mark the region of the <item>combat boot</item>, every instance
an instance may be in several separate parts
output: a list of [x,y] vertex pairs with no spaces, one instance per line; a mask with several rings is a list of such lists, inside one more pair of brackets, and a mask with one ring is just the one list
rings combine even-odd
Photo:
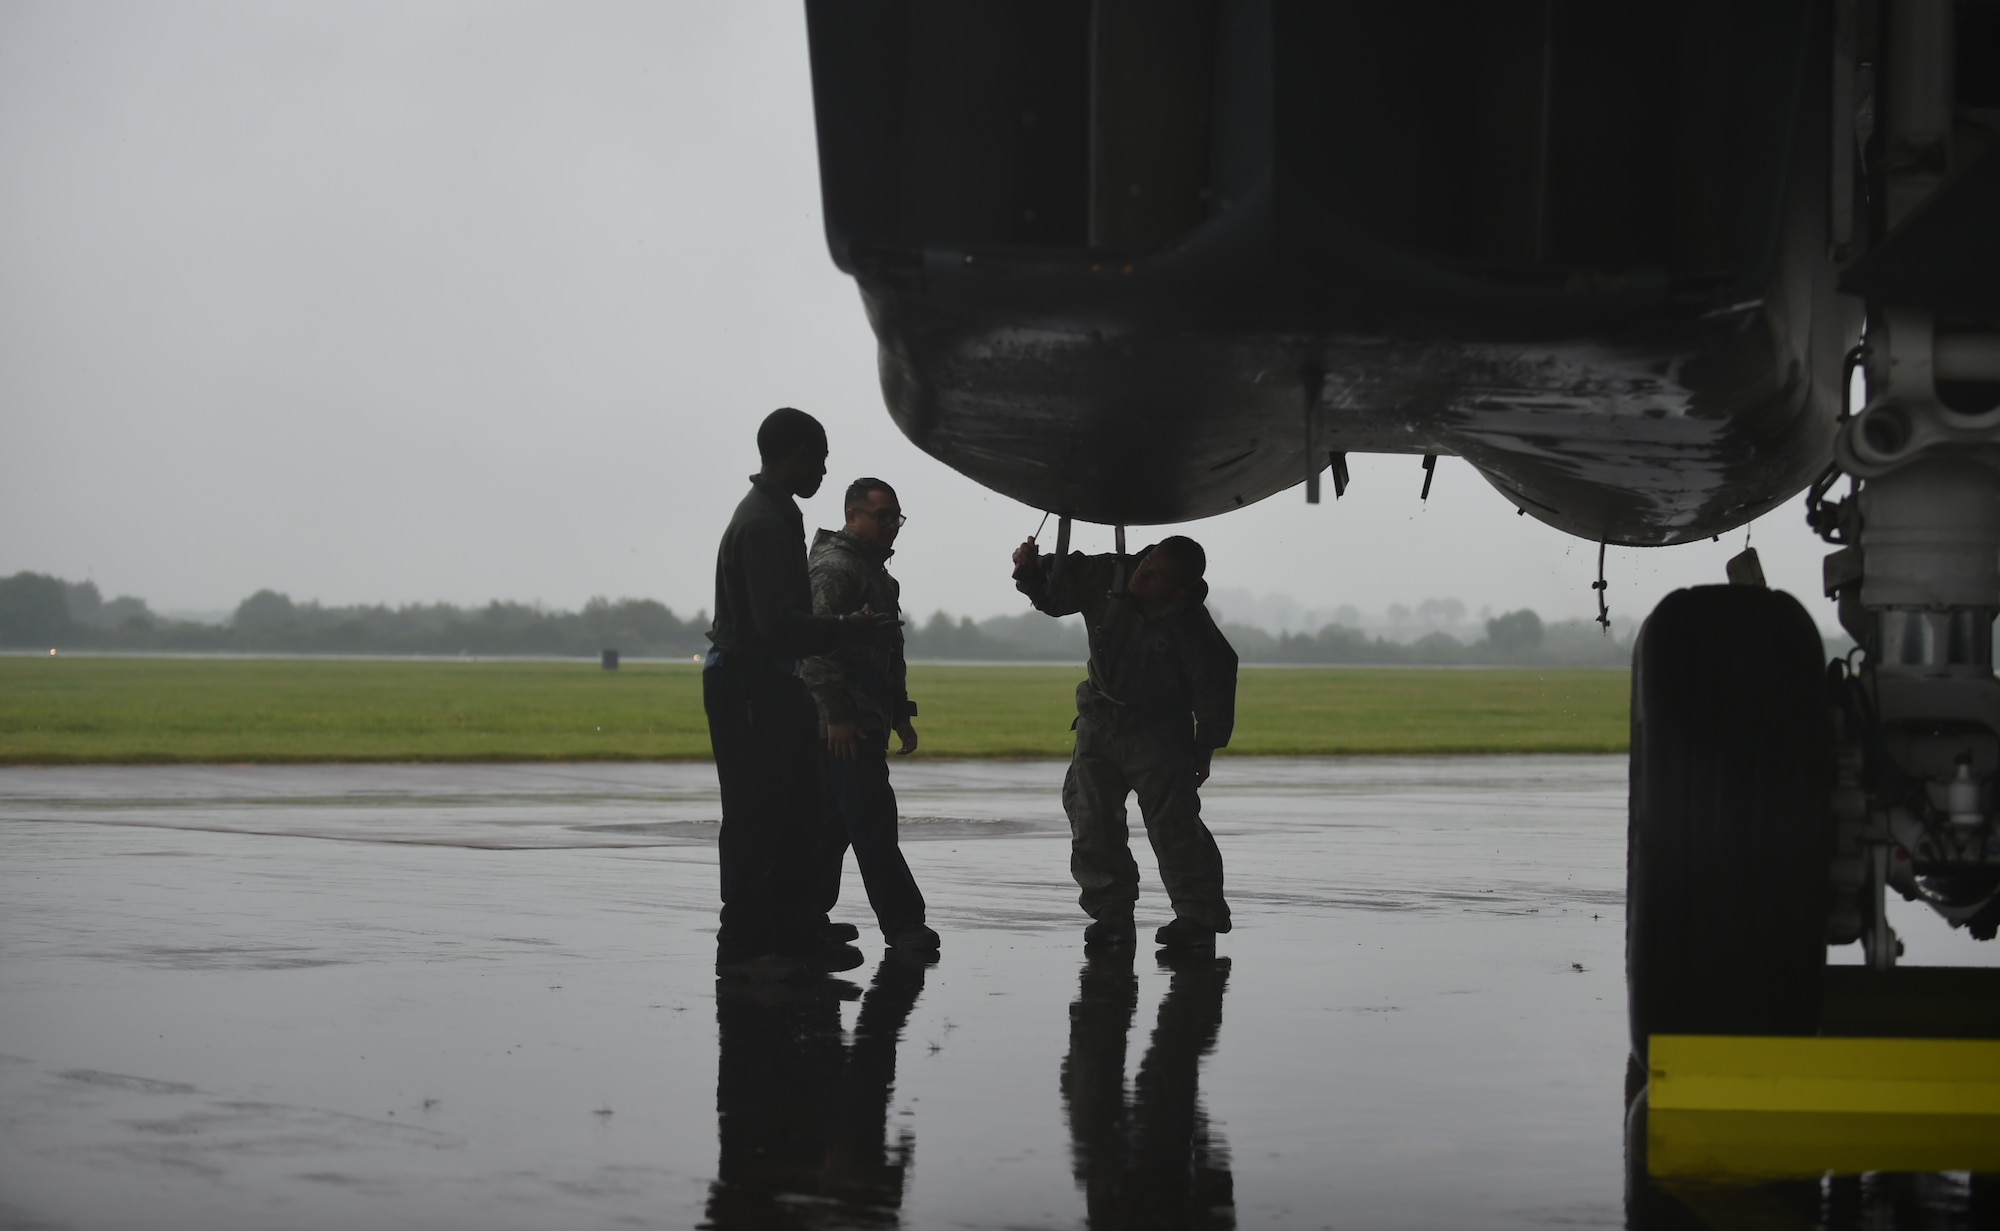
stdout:
[[1098,948],[1126,947],[1134,945],[1136,940],[1136,927],[1132,918],[1106,918],[1093,921],[1084,931],[1085,949]]
[[902,926],[886,934],[885,939],[887,946],[893,949],[935,952],[941,947],[941,939],[937,932],[922,923]]
[[1213,947],[1217,933],[1211,929],[1185,918],[1177,918],[1158,929],[1155,935],[1155,944],[1172,948],[1206,948]]

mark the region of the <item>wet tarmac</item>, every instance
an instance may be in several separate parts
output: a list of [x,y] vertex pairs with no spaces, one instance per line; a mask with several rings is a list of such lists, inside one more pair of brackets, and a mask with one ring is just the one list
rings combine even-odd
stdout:
[[[1626,1227],[1626,1044],[1622,969],[1625,773],[1616,757],[1224,761],[1205,799],[1226,862],[1236,926],[1213,958],[1083,957],[1057,796],[1060,764],[972,763],[897,766],[908,854],[945,945],[936,965],[885,957],[851,869],[840,917],[863,925],[864,966],[805,988],[718,988],[712,970],[716,795],[707,765],[120,768],[0,772],[0,1228],[1159,1227]],[[1630,1226],[1735,1225],[1746,1208],[1766,1226],[1974,1227],[1994,1213],[1988,1181],[1949,1174],[1812,1182],[1750,1193],[1751,1206],[1667,1200],[1642,1185]],[[1993,964],[2000,953],[1910,911],[1896,915],[1914,964]],[[1142,927],[1169,917],[1142,840]]]

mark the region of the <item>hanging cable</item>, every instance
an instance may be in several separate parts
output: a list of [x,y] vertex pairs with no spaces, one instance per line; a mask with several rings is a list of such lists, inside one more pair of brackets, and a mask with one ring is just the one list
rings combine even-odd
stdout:
[[1606,541],[1600,539],[1600,547],[1598,555],[1598,576],[1592,587],[1597,593],[1599,611],[1596,622],[1600,624],[1607,636],[1610,630],[1606,593],[1608,586],[1605,576]]

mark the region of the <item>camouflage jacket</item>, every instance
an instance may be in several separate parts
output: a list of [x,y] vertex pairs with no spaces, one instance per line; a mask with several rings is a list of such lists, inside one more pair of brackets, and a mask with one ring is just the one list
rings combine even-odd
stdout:
[[1112,555],[1043,556],[1015,572],[1016,585],[1040,611],[1056,617],[1080,612],[1086,620],[1090,649],[1088,678],[1077,687],[1078,715],[1114,730],[1138,730],[1169,721],[1193,722],[1195,747],[1208,750],[1226,746],[1232,736],[1238,657],[1205,608],[1207,585],[1201,581],[1179,598],[1155,605],[1140,603],[1122,585],[1150,548],[1122,560]]
[[[865,736],[884,737],[895,725],[917,713],[907,694],[904,640],[901,628],[892,628],[888,636],[842,644],[830,652],[801,660],[800,673],[818,704],[822,728],[831,723],[857,722]],[[893,549],[844,531],[819,530],[812,546],[809,566],[814,614],[823,616],[855,613],[867,605],[879,614],[899,611],[899,585],[884,567]]]

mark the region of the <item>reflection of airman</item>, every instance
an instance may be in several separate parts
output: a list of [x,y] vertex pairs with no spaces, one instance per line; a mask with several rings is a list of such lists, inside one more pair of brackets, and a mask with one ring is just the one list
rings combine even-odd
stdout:
[[843,1045],[839,1003],[856,993],[853,985],[834,979],[795,985],[721,983],[717,987],[719,1042],[717,1101],[719,1157],[704,1224],[720,1231],[763,1231],[767,1228],[820,1224],[800,1218],[801,1197],[836,1203],[839,1213],[828,1225],[895,1226],[914,1149],[914,1133],[904,1127],[889,1141],[888,1110],[894,1084],[897,1044],[924,984],[926,955],[892,954],[883,960],[860,1006],[851,1045]]
[[1094,921],[1085,931],[1086,945],[1132,943],[1139,874],[1129,848],[1125,799],[1135,792],[1176,918],[1155,935],[1162,945],[1205,946],[1231,927],[1219,850],[1201,818],[1198,788],[1208,778],[1214,750],[1227,745],[1233,728],[1237,656],[1206,611],[1205,554],[1194,540],[1174,535],[1130,558],[1111,555],[1042,558],[1031,539],[1014,552],[1016,585],[1038,609],[1053,616],[1084,614],[1090,647],[1088,678],[1077,688],[1076,741],[1062,799],[1072,827],[1072,871],[1081,889],[1079,902]]
[[1071,1014],[1070,1048],[1062,1069],[1062,1094],[1071,1129],[1074,1173],[1085,1194],[1089,1228],[1234,1228],[1233,1180],[1226,1145],[1216,1136],[1197,1097],[1200,1059],[1213,1050],[1219,1032],[1229,961],[1206,953],[1166,950],[1158,960],[1173,972],[1169,990],[1160,1003],[1156,1027],[1128,1100],[1125,1082],[1125,1053],[1138,995],[1130,948],[1094,951],[1084,964]]

